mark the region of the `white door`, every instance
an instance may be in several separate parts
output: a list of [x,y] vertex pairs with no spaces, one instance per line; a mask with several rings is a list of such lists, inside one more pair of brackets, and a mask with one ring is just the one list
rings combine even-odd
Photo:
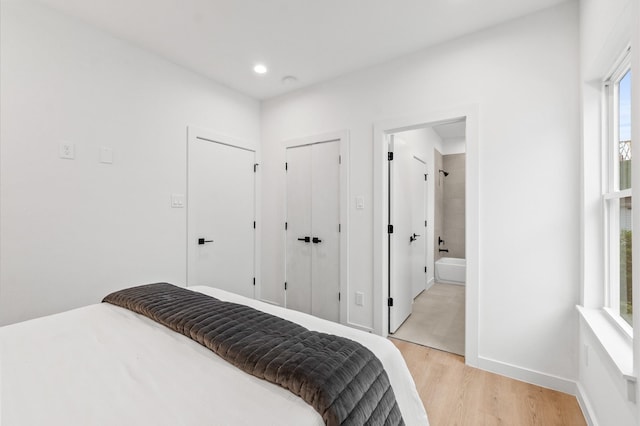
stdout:
[[190,137],[188,151],[188,286],[203,285],[215,287],[248,297],[254,297],[255,231],[255,152],[250,150],[196,137]]
[[287,148],[287,181],[286,284],[286,306],[322,318],[338,322],[340,315],[339,293],[340,279],[340,249],[339,226],[340,210],[339,200],[340,172],[339,167],[340,145],[337,141]]
[[339,165],[340,147],[338,142],[329,142],[312,145],[311,164],[311,170],[312,180],[311,184],[312,204],[311,212],[312,220],[312,308],[311,313],[315,316],[339,323],[340,245],[339,225],[340,221],[339,194],[340,176]]
[[390,243],[390,271],[389,296],[392,302],[389,308],[389,332],[394,333],[411,313],[413,299],[412,292],[412,260],[411,256],[413,228],[411,217],[412,213],[412,202],[411,198],[412,192],[412,156],[407,145],[391,134],[390,139],[390,152],[393,152],[393,160],[389,162],[389,174],[391,181],[389,186],[390,218],[390,223],[393,227],[393,232],[389,233]]
[[311,175],[310,171],[311,157],[311,150],[309,146],[288,148],[286,155],[287,166],[286,177],[286,212],[287,218],[286,241],[286,307],[306,313],[311,313],[312,299],[311,285],[312,277],[311,261],[312,257],[311,196]]
[[412,298],[417,297],[421,292],[425,290],[427,274],[426,267],[426,245],[427,237],[426,208],[427,174],[425,161],[413,156],[411,162],[411,200],[412,212],[411,210],[412,236],[413,240],[410,245],[411,255]]

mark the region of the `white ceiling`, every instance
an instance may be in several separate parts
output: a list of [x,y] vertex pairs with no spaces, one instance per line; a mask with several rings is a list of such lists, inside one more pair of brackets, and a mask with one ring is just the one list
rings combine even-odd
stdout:
[[443,141],[454,140],[458,141],[465,138],[466,124],[465,119],[454,122],[447,123],[434,126],[432,128],[438,135]]
[[[258,99],[264,99],[417,51],[429,46],[561,3],[567,0],[39,0],[42,2],[158,54],[178,64]],[[254,73],[251,68],[258,62],[266,64],[270,72],[261,76]],[[296,76],[297,82],[286,84],[281,80],[288,75]]]

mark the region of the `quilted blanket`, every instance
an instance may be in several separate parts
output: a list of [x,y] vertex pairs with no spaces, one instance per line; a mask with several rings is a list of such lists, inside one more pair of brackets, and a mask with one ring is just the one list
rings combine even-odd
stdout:
[[300,397],[320,413],[326,425],[404,425],[403,420],[387,375],[381,363],[370,350],[358,343],[342,337],[308,330],[297,324],[247,306],[218,300],[212,297],[166,283],[156,283],[126,289],[109,294],[102,300],[143,315],[202,344],[224,359],[247,373],[283,387]]

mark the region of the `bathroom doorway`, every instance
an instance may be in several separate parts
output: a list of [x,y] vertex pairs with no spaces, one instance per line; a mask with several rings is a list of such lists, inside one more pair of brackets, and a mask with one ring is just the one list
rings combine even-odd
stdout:
[[[388,235],[389,334],[393,337],[461,355],[465,355],[465,305],[466,257],[465,248],[466,118],[460,118],[394,132],[388,135],[389,152],[388,173],[388,211],[390,227]],[[422,187],[416,184],[419,177]],[[416,277],[418,271],[422,276]]]

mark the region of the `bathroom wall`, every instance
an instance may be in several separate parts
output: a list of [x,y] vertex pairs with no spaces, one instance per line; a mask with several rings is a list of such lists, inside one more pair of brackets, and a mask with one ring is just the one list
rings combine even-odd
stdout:
[[443,184],[443,235],[445,242],[442,247],[448,249],[449,253],[441,253],[450,257],[461,258],[466,258],[465,253],[465,153],[445,155],[442,156],[443,169],[449,173],[445,178],[440,172],[440,177]]
[[444,176],[438,171],[443,168],[443,156],[438,149],[434,149],[434,230],[434,260],[437,260],[447,254],[444,252],[438,252],[439,248],[446,248],[444,244],[442,245],[438,245],[439,237],[445,240],[444,229]]

